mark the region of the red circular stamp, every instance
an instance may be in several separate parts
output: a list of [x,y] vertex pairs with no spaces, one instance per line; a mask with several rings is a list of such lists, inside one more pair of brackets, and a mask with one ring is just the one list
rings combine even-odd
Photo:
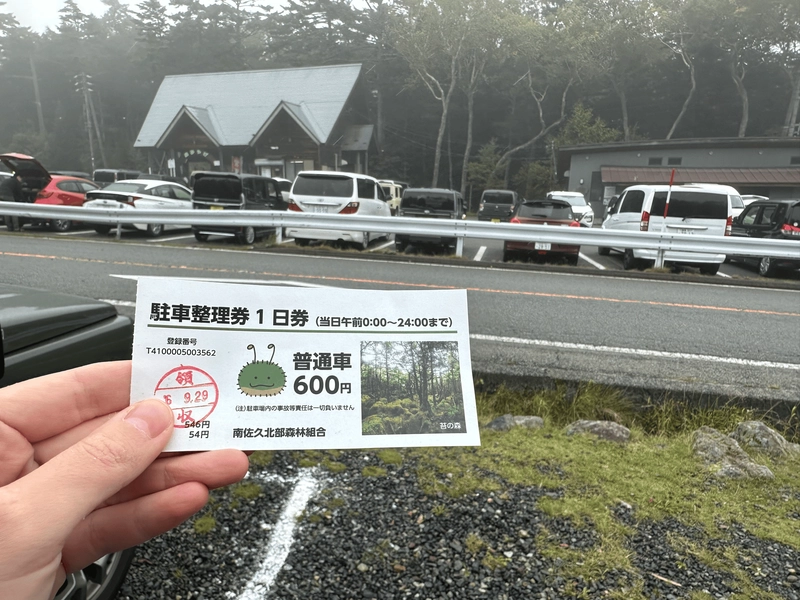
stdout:
[[206,372],[196,367],[182,365],[167,372],[158,382],[154,394],[172,408],[176,428],[190,428],[196,423],[207,419],[216,408],[219,397],[219,389],[214,379]]

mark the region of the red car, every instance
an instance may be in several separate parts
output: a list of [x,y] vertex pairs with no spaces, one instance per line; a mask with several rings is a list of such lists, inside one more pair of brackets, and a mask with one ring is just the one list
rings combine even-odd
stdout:
[[[0,160],[9,170],[22,176],[25,201],[43,204],[73,206],[82,206],[86,200],[85,195],[87,191],[99,189],[98,185],[91,181],[79,177],[56,175],[51,175],[35,158],[23,154],[9,153],[0,155]],[[43,224],[58,232],[68,231],[73,225],[73,221],[58,219],[54,219],[33,224]]]
[[[581,227],[573,212],[569,202],[562,200],[550,200],[526,200],[517,205],[510,221],[512,223],[572,227]],[[577,265],[579,256],[580,246],[536,241],[532,238],[531,241],[504,241],[503,262],[519,257],[528,256],[549,259],[565,259],[570,265]]]

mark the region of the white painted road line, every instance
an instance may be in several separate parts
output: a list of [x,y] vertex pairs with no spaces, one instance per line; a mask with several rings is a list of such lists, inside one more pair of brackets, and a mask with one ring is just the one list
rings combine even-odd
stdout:
[[589,263],[596,268],[600,270],[607,270],[604,266],[597,262],[591,259],[582,253],[579,253],[579,257]]
[[147,240],[149,243],[160,242],[177,241],[175,240],[189,239],[195,236],[192,234],[186,234],[167,238],[160,237]]
[[272,529],[272,534],[267,547],[265,555],[258,569],[251,579],[246,583],[245,588],[239,596],[237,600],[264,600],[280,570],[284,565],[294,539],[294,533],[299,515],[305,510],[308,502],[322,483],[316,478],[316,468],[313,469],[301,469],[299,478],[277,522]]
[[640,349],[603,346],[594,345],[519,338],[478,334],[471,334],[470,338],[476,340],[504,343],[520,344],[554,348],[600,352],[675,359],[685,359],[750,366],[775,368],[800,371],[800,364],[763,361],[706,355],[658,351]]
[[487,248],[486,246],[481,246],[480,248],[473,259],[475,261],[481,261],[484,255]]
[[394,242],[392,241],[387,241],[383,244],[370,249],[369,251],[372,252],[377,250],[381,250],[390,246],[394,244]]

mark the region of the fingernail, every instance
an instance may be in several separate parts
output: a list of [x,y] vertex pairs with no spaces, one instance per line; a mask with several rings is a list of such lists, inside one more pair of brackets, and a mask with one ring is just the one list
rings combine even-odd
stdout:
[[124,417],[124,421],[128,422],[151,438],[156,437],[172,424],[172,420],[165,409],[155,402],[144,401],[138,404]]

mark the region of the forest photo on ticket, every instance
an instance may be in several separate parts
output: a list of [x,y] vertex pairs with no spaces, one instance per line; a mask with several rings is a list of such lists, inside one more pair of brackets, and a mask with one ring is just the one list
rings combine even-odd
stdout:
[[417,434],[466,433],[466,427],[457,342],[447,341],[407,341],[397,342],[361,341],[361,394],[362,434],[367,435],[412,435]]

